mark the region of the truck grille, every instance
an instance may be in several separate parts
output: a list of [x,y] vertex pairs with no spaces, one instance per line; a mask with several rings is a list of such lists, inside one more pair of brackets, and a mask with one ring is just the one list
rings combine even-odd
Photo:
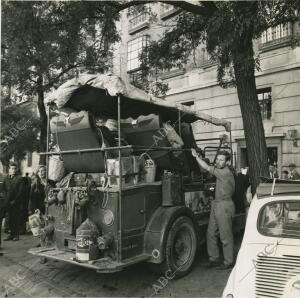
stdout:
[[255,285],[255,292],[257,298],[266,297],[276,298],[283,297],[284,291],[287,284],[290,279],[300,273],[300,256],[284,255],[280,257],[258,256],[256,262]]

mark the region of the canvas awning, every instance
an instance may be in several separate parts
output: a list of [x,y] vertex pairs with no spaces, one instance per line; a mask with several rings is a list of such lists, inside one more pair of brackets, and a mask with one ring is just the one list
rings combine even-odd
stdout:
[[189,107],[179,104],[169,102],[152,96],[124,81],[119,77],[114,75],[96,74],[82,74],[77,77],[70,80],[63,84],[56,90],[51,93],[46,97],[45,102],[47,104],[55,103],[58,109],[68,107],[78,111],[83,110],[90,111],[96,115],[117,119],[118,103],[118,95],[121,95],[121,118],[136,118],[141,115],[158,114],[166,121],[177,122],[179,114],[182,122],[192,123],[198,120],[202,120],[220,126],[224,126],[226,131],[230,131],[231,123],[223,119],[219,119],[198,111],[195,111]]

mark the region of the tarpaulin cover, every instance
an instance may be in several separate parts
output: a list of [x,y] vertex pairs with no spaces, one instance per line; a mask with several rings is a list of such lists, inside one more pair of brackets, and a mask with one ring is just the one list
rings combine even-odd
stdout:
[[158,114],[166,121],[177,122],[179,115],[182,122],[192,123],[198,120],[203,120],[218,126],[223,126],[229,132],[231,123],[225,120],[216,118],[192,109],[190,107],[179,104],[172,103],[152,96],[124,81],[119,77],[114,75],[96,74],[82,74],[63,84],[56,90],[47,96],[45,102],[46,104],[55,103],[58,108],[68,107],[78,111],[83,110],[91,111],[94,115],[117,119],[118,103],[118,95],[121,95],[121,118],[125,119],[130,117],[135,118],[141,115]]

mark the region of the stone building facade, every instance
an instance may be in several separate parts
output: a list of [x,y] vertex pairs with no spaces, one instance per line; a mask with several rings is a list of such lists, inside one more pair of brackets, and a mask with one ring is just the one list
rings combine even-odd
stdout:
[[[300,30],[300,20],[292,23],[279,25],[264,32],[259,40],[254,41],[255,52],[260,61],[260,70],[256,72],[256,78],[257,92],[260,103],[268,149],[269,163],[277,165],[279,173],[288,167],[289,163],[295,163],[300,173],[300,48],[299,44]],[[168,84],[170,89],[167,94],[166,100],[188,105],[195,109],[215,117],[227,119],[232,122],[232,134],[234,161],[237,168],[245,166],[249,163],[247,157],[242,118],[237,96],[237,92],[235,88],[222,89],[217,82],[216,63],[210,60],[203,44],[195,52],[188,63],[179,68],[160,73],[159,79]],[[114,72],[126,80],[131,80],[138,75],[139,67],[139,61],[138,56],[143,47],[147,46],[150,40],[156,40],[161,36],[162,32],[176,21],[176,16],[180,11],[172,6],[158,3],[151,4],[151,9],[157,15],[154,19],[146,13],[132,14],[124,12],[122,16],[120,26],[122,34],[122,41],[117,47],[114,65]],[[217,138],[225,133],[224,129],[202,122],[194,124],[194,131],[198,139]],[[206,142],[206,146],[216,146],[216,141]]]

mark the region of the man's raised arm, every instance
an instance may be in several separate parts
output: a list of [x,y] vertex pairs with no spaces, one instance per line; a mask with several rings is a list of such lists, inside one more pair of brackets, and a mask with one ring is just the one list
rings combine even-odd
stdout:
[[209,169],[210,169],[208,164],[204,161],[203,161],[201,157],[199,157],[195,149],[191,149],[192,156],[193,155],[196,159],[196,160],[200,167],[207,171],[209,171]]

